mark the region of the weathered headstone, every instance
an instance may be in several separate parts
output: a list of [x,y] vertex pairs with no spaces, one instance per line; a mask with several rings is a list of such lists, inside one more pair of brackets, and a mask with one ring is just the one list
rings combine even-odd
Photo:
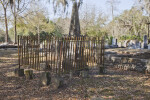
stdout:
[[128,46],[130,42],[130,40],[125,40],[123,45],[124,47],[128,47]]
[[117,45],[117,40],[118,39],[114,38],[112,40],[112,45],[115,46]]
[[128,45],[128,48],[131,49],[140,49],[141,47],[141,45],[139,41],[137,40],[131,40]]
[[122,42],[118,42],[118,47],[122,47]]
[[147,35],[144,35],[143,40],[143,48],[146,49],[147,47],[148,42],[148,38]]
[[137,41],[136,44],[136,48],[139,49],[141,48],[141,42]]

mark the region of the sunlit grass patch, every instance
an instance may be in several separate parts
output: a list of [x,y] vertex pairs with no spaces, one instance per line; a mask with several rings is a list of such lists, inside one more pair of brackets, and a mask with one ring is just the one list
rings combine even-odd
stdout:
[[6,75],[4,76],[10,77],[15,76],[15,73],[13,72],[8,72],[4,74]]
[[110,88],[105,88],[103,89],[98,91],[99,95],[100,94],[106,95],[113,96],[115,95],[114,91]]

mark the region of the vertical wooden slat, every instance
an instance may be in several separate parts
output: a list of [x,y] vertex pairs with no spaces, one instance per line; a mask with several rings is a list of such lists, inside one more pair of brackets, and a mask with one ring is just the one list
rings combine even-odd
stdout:
[[90,37],[88,37],[88,64],[90,67]]
[[96,39],[95,37],[94,44],[94,64],[96,64]]
[[46,41],[46,49],[45,47],[46,51],[46,66],[48,66],[48,64],[47,53],[48,49],[47,51],[48,45],[48,38],[47,36],[45,43]]
[[30,47],[31,49],[30,44],[30,36],[28,36],[29,41],[28,45],[29,43],[28,49],[29,47],[28,55],[29,53],[29,63],[28,61],[30,67]]
[[24,65],[26,60],[25,55],[25,36],[23,36],[23,41],[24,39],[23,46],[24,47],[23,50],[24,48],[23,53],[24,53],[23,56],[23,65]]
[[40,42],[36,42],[38,43],[38,48],[36,49],[38,49],[37,53],[38,59],[37,64],[38,64],[37,68],[38,66],[38,70],[40,70],[40,55],[39,57],[40,51]]
[[32,68],[34,68],[34,37],[33,37],[32,50],[32,60],[33,58],[32,64]]
[[105,40],[103,36],[103,65],[104,67],[104,62],[105,58],[104,60],[105,52]]
[[55,62],[56,58],[56,36],[54,39],[55,46],[54,49],[55,47],[54,59],[54,67],[56,73],[56,60]]
[[69,37],[67,37],[67,49],[66,47],[67,50],[67,54],[68,52],[67,57],[66,64],[67,62],[66,68],[67,66],[67,73],[69,70],[68,62],[70,61],[68,61],[67,60],[70,60],[69,59],[69,47],[68,49],[69,41]]
[[66,62],[67,52],[67,38],[65,36],[65,52],[64,56],[65,54],[64,61],[65,72],[66,74],[67,68]]
[[97,54],[98,58],[97,56],[98,59],[97,62],[99,66],[100,62],[100,52],[101,50],[100,45],[100,41],[98,36],[98,41],[97,46],[98,44],[98,50]]
[[73,44],[72,46],[73,41],[72,43],[72,37],[70,37],[70,45],[71,43],[70,47],[71,45],[70,50],[70,60],[72,67],[71,65],[71,70],[73,70],[73,66],[72,55],[72,51],[73,49],[72,48]]
[[52,64],[53,60],[53,55],[52,51],[53,41],[53,36],[51,39],[51,67],[53,72],[53,62]]
[[29,45],[28,42],[29,44],[29,39],[27,35],[27,45],[26,43],[27,49],[27,65],[29,65],[29,51],[28,48],[29,50],[28,45]]
[[83,35],[83,60],[84,64],[83,62],[83,68],[85,68],[86,61],[85,60],[85,37]]
[[42,58],[41,61],[43,64],[43,53],[44,51],[43,52],[44,48],[43,36],[41,39],[42,42],[41,47],[42,47],[41,58]]
[[75,55],[76,45],[76,37],[74,37],[73,46],[73,55],[74,59],[73,57],[74,63],[74,69],[72,70],[75,70],[76,66],[76,59]]
[[92,37],[91,42],[91,60],[92,64],[91,64],[93,68],[94,64],[94,60],[93,62],[94,58],[93,47],[93,42],[94,44],[93,39]]
[[103,42],[101,38],[101,54],[100,52],[101,56],[100,54],[101,58],[100,64],[102,64],[102,59],[103,59],[102,55],[103,47]]
[[36,52],[35,54],[36,50],[35,47],[36,49],[35,44],[36,37],[34,37],[34,69],[36,69]]
[[46,39],[44,37],[44,55],[43,53],[44,57],[44,63],[46,63]]
[[84,59],[85,63],[84,67],[86,67],[87,63],[86,58],[86,35],[84,38],[84,46],[85,44],[84,49]]
[[51,61],[50,56],[51,58],[50,52],[50,48],[51,36],[49,34],[49,39],[48,43],[49,47],[49,66],[50,64],[50,59]]
[[20,44],[19,46],[20,42],[19,44],[20,41],[19,40],[20,38],[18,34],[18,58],[19,70],[20,68]]
[[61,66],[62,54],[63,43],[62,39],[63,40],[61,37],[60,43],[61,41],[60,48],[59,54],[60,52],[59,56],[60,55],[59,59],[60,57],[59,68],[59,76],[61,72]]
[[81,48],[80,46],[81,50],[81,67],[83,70],[83,62],[84,64],[83,57],[83,37],[81,37]]
[[77,56],[76,58],[77,54],[76,56],[77,51],[76,50],[77,46],[76,48],[77,44],[77,38],[76,36],[75,43],[75,62],[76,66],[75,64],[75,70],[77,70]]
[[62,67],[61,71],[64,72],[64,67],[65,69],[64,65],[65,53],[65,40],[66,39],[62,38],[62,46],[63,44],[62,51]]
[[59,45],[60,47],[59,42],[59,36],[56,40],[56,45],[57,43],[56,47],[56,51],[57,49],[56,54],[56,73],[60,72],[59,71],[59,67],[58,69],[59,66],[59,62],[60,63],[58,60],[58,56],[60,56],[59,53],[60,48]]

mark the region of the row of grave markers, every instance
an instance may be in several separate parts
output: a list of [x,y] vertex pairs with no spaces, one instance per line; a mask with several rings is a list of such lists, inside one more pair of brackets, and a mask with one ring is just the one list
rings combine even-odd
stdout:
[[113,45],[109,46],[107,42],[105,44],[106,47],[110,47],[110,48],[113,47],[117,48],[118,47],[128,47],[130,49],[150,49],[150,44],[149,43],[150,41],[148,41],[148,37],[149,36],[145,35],[143,37],[143,42],[141,42],[137,40],[126,40],[122,42],[118,42],[116,38],[113,38],[112,40],[112,44]]

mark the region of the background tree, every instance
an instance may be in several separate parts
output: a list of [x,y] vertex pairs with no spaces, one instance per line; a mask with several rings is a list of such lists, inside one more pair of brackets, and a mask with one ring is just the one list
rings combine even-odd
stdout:
[[5,36],[5,42],[8,43],[8,25],[7,12],[9,4],[9,0],[0,0],[0,3],[2,6],[4,13],[5,27],[5,33],[6,31]]
[[139,1],[141,4],[142,11],[144,9],[147,13],[149,16],[150,18],[150,0],[139,0]]
[[32,3],[30,1],[26,0],[10,0],[11,8],[12,13],[13,17],[14,31],[14,42],[16,45],[17,41],[17,17],[22,14],[20,13],[24,13],[22,12],[26,11],[27,8],[29,3]]
[[[115,37],[118,37],[119,38],[123,36],[138,37],[140,38],[143,34],[146,34],[146,26],[145,22],[146,23],[148,19],[148,17],[144,16],[142,11],[137,8],[133,7],[132,9],[124,11],[122,14],[114,19],[115,24],[114,25],[114,29],[116,30],[115,33]],[[107,29],[108,27],[109,34],[111,30],[113,30],[112,26],[112,22],[114,21],[111,21],[108,26]]]
[[[114,20],[114,11],[118,10],[117,9],[116,5],[120,3],[118,0],[107,0],[107,4],[110,6],[111,10],[112,20]],[[112,35],[114,35],[114,27],[113,29],[112,32],[113,30]],[[112,23],[114,23],[113,21]]]

